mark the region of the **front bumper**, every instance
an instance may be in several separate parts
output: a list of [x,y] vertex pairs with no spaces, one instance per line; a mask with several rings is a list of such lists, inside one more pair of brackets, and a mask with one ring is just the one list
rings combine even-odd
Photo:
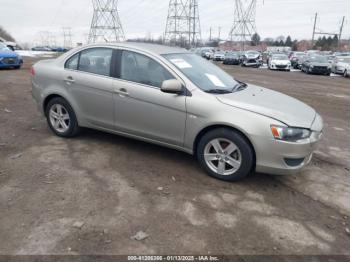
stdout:
[[1,57],[0,60],[0,68],[8,68],[19,67],[23,64],[23,60],[21,58],[15,57]]
[[291,65],[284,65],[276,64],[272,64],[270,68],[276,70],[289,70],[291,69]]
[[302,169],[308,165],[312,159],[313,153],[317,148],[318,144],[322,137],[323,122],[321,117],[317,115],[311,129],[312,131],[310,138],[297,142],[291,142],[279,141],[272,138],[269,140],[258,139],[255,146],[256,152],[256,172],[278,175],[287,175],[299,173]]
[[331,69],[326,67],[314,67],[312,68],[310,67],[309,71],[314,74],[329,74],[331,73]]

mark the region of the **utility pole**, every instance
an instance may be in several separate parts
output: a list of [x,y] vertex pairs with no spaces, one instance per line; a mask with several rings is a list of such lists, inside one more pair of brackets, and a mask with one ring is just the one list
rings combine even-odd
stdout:
[[94,11],[93,18],[91,24],[90,32],[89,37],[89,43],[104,42],[119,42],[125,40],[125,37],[124,33],[119,16],[117,6],[117,0],[92,0]]
[[218,30],[218,40],[220,43],[221,35],[221,28],[219,25]]
[[341,40],[344,24],[345,20],[345,16],[343,16],[343,17],[339,33],[338,42],[338,48],[342,47],[341,46]]
[[245,51],[245,43],[251,40],[252,35],[257,32],[256,25],[256,8],[257,0],[235,0],[235,4],[234,19],[232,28],[229,35],[229,40],[240,42],[240,47],[241,51]]
[[195,47],[197,43],[201,40],[201,35],[199,15],[198,4],[198,0],[170,0],[169,5],[167,20],[164,38],[164,42],[175,45],[179,45],[183,47]]
[[329,35],[334,37],[337,36],[338,38],[338,49],[341,45],[341,39],[343,31],[345,20],[345,16],[343,16],[341,24],[339,31],[339,33],[330,32],[326,32],[321,30],[317,30],[317,23],[318,13],[315,14],[315,19],[314,23],[312,39],[312,46],[314,46],[315,42],[315,36],[318,35]]
[[312,38],[312,48],[314,45],[316,31],[316,29],[317,21],[318,13],[315,14],[314,24]]
[[210,27],[210,35],[209,40],[212,41],[212,27]]

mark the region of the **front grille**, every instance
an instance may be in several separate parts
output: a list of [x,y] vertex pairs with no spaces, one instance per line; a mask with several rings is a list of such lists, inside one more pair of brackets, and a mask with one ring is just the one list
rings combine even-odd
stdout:
[[249,63],[256,63],[258,62],[254,59],[250,59],[246,62]]
[[286,65],[276,65],[277,68],[282,69],[284,69],[288,66]]
[[10,65],[17,64],[17,58],[5,58],[0,61],[4,64],[6,64]]
[[314,70],[325,71],[329,68],[326,67],[318,66],[314,66]]

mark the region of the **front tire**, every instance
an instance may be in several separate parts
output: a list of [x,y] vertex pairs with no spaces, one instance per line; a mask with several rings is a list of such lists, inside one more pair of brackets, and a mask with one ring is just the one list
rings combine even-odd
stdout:
[[236,131],[225,128],[219,128],[206,133],[201,139],[197,148],[197,158],[202,168],[211,176],[217,179],[228,181],[238,181],[248,176],[252,172],[254,165],[254,155],[252,147],[245,137]]
[[74,111],[68,102],[64,99],[60,97],[51,99],[47,106],[45,111],[48,124],[50,128],[57,136],[61,137],[68,138],[76,136],[80,132],[80,128],[79,128],[77,119]]

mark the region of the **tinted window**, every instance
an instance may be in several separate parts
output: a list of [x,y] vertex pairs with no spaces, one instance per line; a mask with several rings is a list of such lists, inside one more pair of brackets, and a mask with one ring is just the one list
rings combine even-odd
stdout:
[[173,79],[175,78],[162,66],[154,60],[146,56],[133,52],[123,51],[122,55],[121,64],[121,68],[120,77],[121,79],[138,83],[152,86],[161,88],[163,81]]
[[81,71],[92,73],[100,75],[109,76],[110,74],[110,68],[112,55],[113,51],[112,49],[104,48],[95,48],[91,49],[85,50],[81,52],[78,70]]
[[78,66],[79,58],[79,53],[77,54],[72,57],[68,59],[65,65],[65,68],[75,70],[77,70]]

